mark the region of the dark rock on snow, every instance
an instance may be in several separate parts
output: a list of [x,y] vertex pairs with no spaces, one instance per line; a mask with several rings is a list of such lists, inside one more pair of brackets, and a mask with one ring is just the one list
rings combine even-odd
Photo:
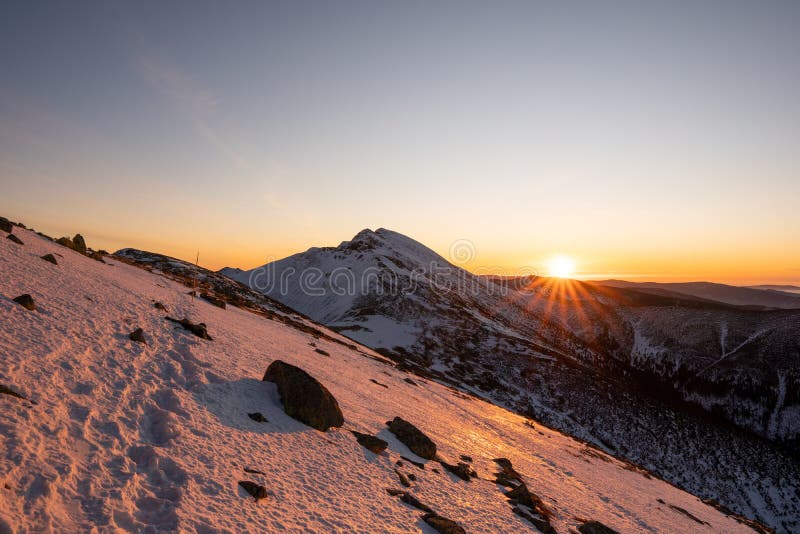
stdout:
[[202,293],[199,297],[205,300],[211,304],[222,309],[226,309],[227,303],[223,300],[211,294],[207,293]]
[[422,432],[412,424],[399,417],[395,417],[391,422],[387,423],[391,432],[414,453],[420,457],[430,460],[435,458],[436,454],[436,444]]
[[28,294],[24,294],[12,299],[17,303],[21,305],[27,309],[31,311],[35,311],[36,307],[33,298]]
[[454,474],[460,478],[465,481],[469,481],[473,477],[477,477],[477,473],[473,470],[469,464],[461,462],[456,465],[453,465],[443,461],[438,462],[448,471]]
[[73,245],[73,249],[78,252],[85,255],[87,252],[87,246],[85,241],[82,235],[76,234],[72,240]]
[[239,485],[257,501],[266,498],[268,495],[266,488],[263,486],[251,481],[239,481]]
[[7,239],[15,243],[20,245],[24,245],[24,242],[15,235],[10,233],[7,237]]
[[43,256],[40,258],[51,263],[55,265],[59,265],[54,255],[52,254],[47,254]]
[[330,353],[322,349],[316,348],[315,351],[317,353],[324,356],[330,356]]
[[441,534],[466,534],[466,531],[459,525],[456,522],[438,515],[437,513],[432,512],[424,515],[422,518],[425,522]]
[[178,320],[170,317],[166,317],[165,319],[172,322],[176,323],[183,327],[185,330],[189,331],[196,336],[208,340],[214,340],[207,332],[207,328],[205,324],[201,323],[197,324],[193,323],[187,319]]
[[376,454],[379,454],[387,448],[388,442],[371,435],[351,430],[351,431],[356,438],[358,443],[365,448]]
[[396,469],[394,470],[398,477],[401,484],[406,487],[410,487],[411,485],[410,481],[408,479],[403,473]]
[[3,385],[0,385],[0,394],[8,395],[14,397],[24,400],[27,400],[26,397],[19,393]]
[[433,513],[433,510],[428,506],[424,504],[420,501],[412,494],[408,492],[402,492],[400,495],[400,500],[403,502],[423,511],[429,513]]
[[129,334],[129,338],[133,341],[142,343],[146,343],[146,341],[144,337],[143,330],[142,328],[138,328]]
[[155,308],[159,310],[164,311],[166,312],[167,310],[166,306],[160,302],[155,302],[154,305]]
[[248,417],[254,421],[261,423],[267,423],[268,421],[265,417],[264,415],[259,412],[256,412],[252,413],[247,413]]
[[3,232],[11,233],[13,230],[13,223],[12,223],[7,219],[3,217],[0,217],[0,230],[5,231]]
[[612,528],[608,527],[597,521],[588,521],[579,526],[578,527],[578,531],[582,534],[618,534],[618,532]]
[[302,369],[277,359],[270,364],[262,380],[276,383],[285,412],[290,416],[320,431],[324,431],[331,427],[341,427],[344,423],[343,415],[337,401],[329,391],[318,381]]

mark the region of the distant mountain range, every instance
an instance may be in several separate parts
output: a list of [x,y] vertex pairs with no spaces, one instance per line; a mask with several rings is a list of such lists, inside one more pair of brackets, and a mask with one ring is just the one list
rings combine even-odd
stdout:
[[634,282],[612,279],[592,283],[611,287],[624,288],[631,288],[647,292],[654,290],[667,291],[740,306],[750,306],[780,309],[800,309],[800,287],[794,286],[775,286],[767,285],[743,287],[707,282],[663,283],[651,282]]
[[472,275],[409,237],[385,229],[365,230],[336,247],[315,248],[249,271],[227,268],[219,271],[393,359],[399,366],[477,394],[567,432],[635,462],[702,497],[711,498],[739,512],[786,531],[800,530],[800,496],[786,479],[800,479],[800,312],[799,297],[775,291],[710,284],[635,284],[618,281],[588,283],[538,277],[506,278]]

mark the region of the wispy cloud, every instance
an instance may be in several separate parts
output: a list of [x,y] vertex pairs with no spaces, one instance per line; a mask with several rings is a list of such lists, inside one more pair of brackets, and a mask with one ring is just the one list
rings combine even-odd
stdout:
[[239,169],[243,171],[253,171],[252,167],[247,161],[219,131],[212,124],[212,116],[218,112],[218,100],[214,93],[196,83],[190,76],[177,66],[151,55],[140,58],[140,66],[143,77],[160,93],[170,100],[187,118],[192,124],[196,131],[220,151]]

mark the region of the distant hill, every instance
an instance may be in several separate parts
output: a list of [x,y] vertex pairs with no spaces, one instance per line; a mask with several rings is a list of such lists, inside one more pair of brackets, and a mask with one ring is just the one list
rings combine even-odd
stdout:
[[595,281],[590,283],[610,287],[635,289],[640,291],[663,290],[739,306],[756,306],[779,309],[800,309],[800,294],[791,292],[796,291],[800,292],[800,287],[792,286],[763,286],[741,287],[709,282],[664,283],[652,282],[634,282],[610,279],[612,280]]

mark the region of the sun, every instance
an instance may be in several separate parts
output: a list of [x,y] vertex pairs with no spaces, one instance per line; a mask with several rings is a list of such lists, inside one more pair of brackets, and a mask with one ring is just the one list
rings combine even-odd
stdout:
[[555,256],[548,260],[547,264],[548,270],[548,274],[553,277],[564,278],[569,278],[574,274],[575,264],[571,258],[563,255]]

